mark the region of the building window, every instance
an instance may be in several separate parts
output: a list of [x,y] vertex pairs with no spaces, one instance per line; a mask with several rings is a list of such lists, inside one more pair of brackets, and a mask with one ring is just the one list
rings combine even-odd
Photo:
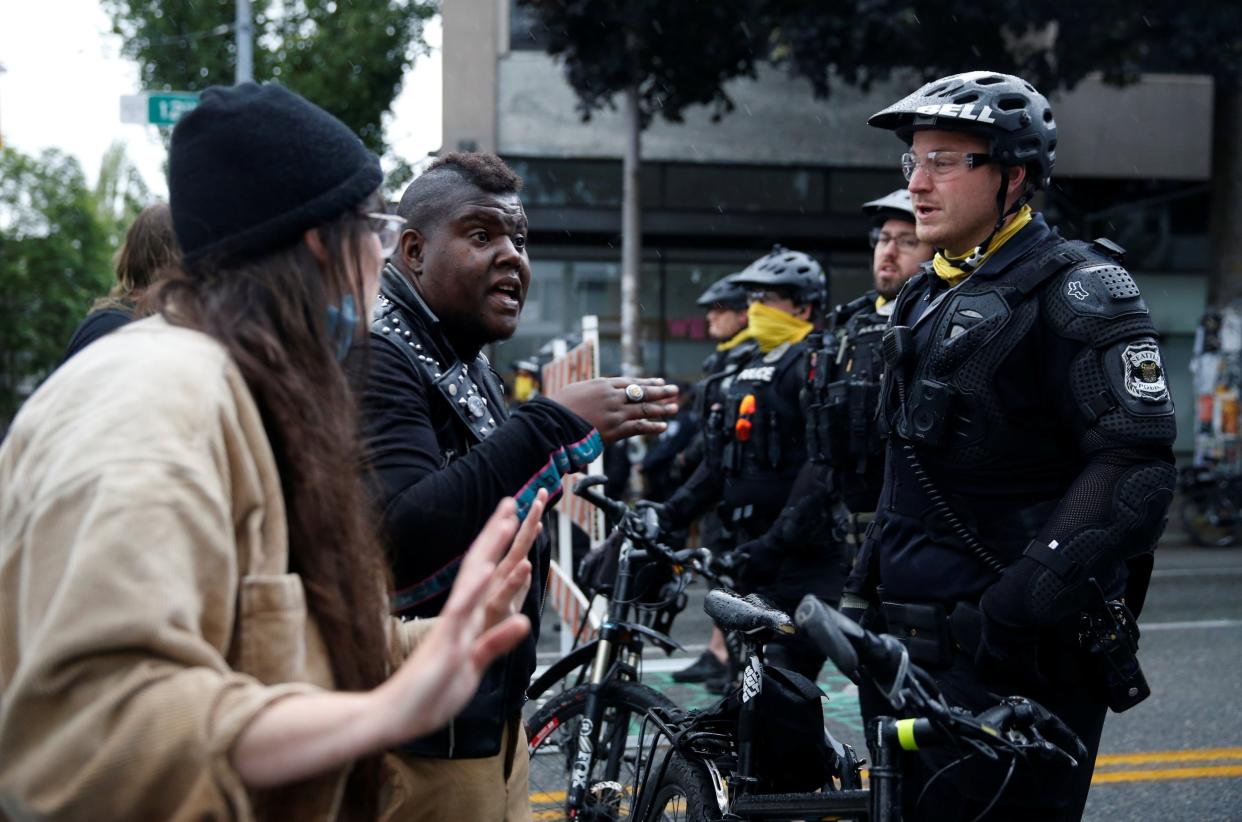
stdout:
[[669,164],[666,169],[664,206],[668,209],[731,212],[822,213],[825,209],[823,171],[816,169],[773,167],[728,166],[699,164]]
[[547,28],[539,21],[535,12],[527,6],[520,4],[515,0],[510,0],[509,17],[509,46],[511,50],[545,50],[547,45]]

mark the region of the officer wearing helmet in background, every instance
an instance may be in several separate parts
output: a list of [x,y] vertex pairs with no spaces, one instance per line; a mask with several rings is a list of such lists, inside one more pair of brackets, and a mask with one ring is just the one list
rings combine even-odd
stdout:
[[[723,388],[730,382],[732,377],[759,349],[748,327],[748,293],[745,287],[735,282],[739,272],[720,279],[709,286],[695,303],[705,310],[708,337],[716,343],[715,349],[704,361],[702,367],[703,378],[694,388],[696,414],[700,421],[706,421],[712,407],[721,402]],[[703,435],[699,435],[679,458],[690,473],[705,458],[713,460],[716,470],[719,470],[719,448],[706,449]],[[704,545],[713,545],[716,539],[709,539],[710,533],[703,533]]]
[[[740,272],[720,279],[710,285],[695,302],[706,314],[708,337],[716,343],[716,348],[704,361],[702,368],[703,378],[694,389],[696,416],[700,427],[706,422],[713,407],[723,407],[723,391],[737,372],[759,349],[748,327],[748,291],[734,281]],[[676,682],[706,682],[709,690],[720,690],[726,685],[728,676],[727,661],[728,655],[723,634],[714,627],[707,649],[688,667],[672,674]],[[707,448],[707,438],[701,429],[689,445],[676,459],[681,478],[688,478],[706,460],[713,471],[719,472],[723,447],[716,432],[712,433],[712,446]],[[736,547],[731,534],[722,531],[719,518],[709,510],[699,519],[700,543],[719,554]]]
[[[663,507],[666,527],[681,528],[716,503],[722,525],[740,545],[764,536],[782,511],[807,460],[805,420],[798,400],[805,376],[806,340],[828,295],[823,268],[808,255],[778,246],[731,280],[749,291],[748,332],[759,348],[722,387],[723,399],[709,407],[704,425],[708,453],[713,455]],[[760,587],[778,607],[794,608],[806,588],[804,575],[782,564],[779,576]],[[770,661],[814,679],[823,660],[814,652],[780,655],[784,649],[769,650]],[[797,584],[797,595],[782,599],[772,594]],[[784,574],[803,577],[795,584]]]
[[882,473],[883,443],[875,421],[883,364],[880,342],[887,327],[898,291],[932,256],[934,248],[916,237],[914,213],[910,193],[903,188],[862,206],[873,222],[869,237],[873,252],[873,288],[851,302],[837,306],[826,321],[821,345],[811,353],[804,399],[807,409],[808,439],[811,460],[833,470],[830,480],[835,500],[842,501],[852,515],[867,514],[874,511]]
[[513,365],[514,371],[512,399],[518,405],[535,399],[541,395],[541,368],[537,360],[533,358],[526,358],[515,361]]
[[[950,702],[974,711],[995,705],[997,693],[1027,696],[1049,707],[1079,735],[1090,753],[1074,770],[1062,759],[1025,761],[1005,783],[1009,763],[969,759],[930,779],[948,761],[927,752],[912,754],[903,781],[906,818],[974,818],[1000,793],[989,814],[996,818],[1078,819],[1084,806],[1107,707],[1123,711],[1149,694],[1135,658],[1138,613],[1173,489],[1174,412],[1151,319],[1133,279],[1121,265],[1121,249],[1105,239],[1089,244],[1061,239],[1027,203],[1048,184],[1056,155],[1057,129],[1047,99],[1021,78],[977,70],[937,80],[870,118],[869,125],[894,132],[911,147],[902,159],[920,238],[938,248],[934,261],[906,284],[896,301],[883,344],[886,363],[880,414],[889,436],[880,504],[849,589],[868,604],[863,618],[903,639],[913,659],[931,673]],[[885,709],[874,690],[862,690],[864,715]]]

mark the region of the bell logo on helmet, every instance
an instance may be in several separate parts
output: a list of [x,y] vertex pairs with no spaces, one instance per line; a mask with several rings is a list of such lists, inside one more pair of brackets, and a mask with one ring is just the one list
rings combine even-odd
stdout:
[[916,110],[918,114],[933,117],[948,117],[973,121],[985,124],[995,124],[996,120],[990,116],[994,111],[986,105],[979,113],[975,113],[975,104],[948,104],[919,106]]

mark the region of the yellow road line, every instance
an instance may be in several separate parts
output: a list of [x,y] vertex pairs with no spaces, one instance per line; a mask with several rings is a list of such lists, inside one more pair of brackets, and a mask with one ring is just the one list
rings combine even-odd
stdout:
[[1092,780],[1094,784],[1141,781],[1156,781],[1207,778],[1237,777],[1242,776],[1242,765],[1227,765],[1190,768],[1151,769],[1126,771],[1113,771],[1101,773],[1095,773]]
[[1161,751],[1114,754],[1102,754],[1097,757],[1097,767],[1116,765],[1143,764],[1162,762],[1194,762],[1224,760],[1242,760],[1242,747],[1230,747],[1189,750]]
[[[1161,763],[1217,762],[1223,760],[1242,760],[1242,747],[1215,748],[1108,754],[1098,755],[1096,764],[1097,769],[1093,777],[1093,784],[1145,781],[1162,781],[1184,779],[1242,777],[1242,764],[1230,764],[1195,767],[1185,767],[1121,770],[1107,770],[1114,766],[1137,765]],[[531,792],[530,799],[533,806],[552,804],[558,806],[565,801],[566,795],[564,791]],[[869,775],[864,767],[861,774],[865,784]]]

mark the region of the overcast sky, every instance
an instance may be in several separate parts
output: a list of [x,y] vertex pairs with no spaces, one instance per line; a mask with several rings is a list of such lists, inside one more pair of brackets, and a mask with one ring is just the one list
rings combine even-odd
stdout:
[[[53,146],[79,158],[89,182],[94,183],[103,154],[112,141],[120,140],[156,195],[167,196],[162,171],[164,151],[155,127],[120,123],[120,96],[139,92],[137,66],[120,56],[120,39],[111,33],[109,21],[98,0],[0,0],[0,63],[6,71],[0,75],[0,130],[5,144],[28,154]],[[439,19],[435,19],[425,32],[433,53],[419,59],[406,78],[402,94],[396,99],[387,129],[388,142],[407,160],[413,162],[440,146],[442,88]]]

